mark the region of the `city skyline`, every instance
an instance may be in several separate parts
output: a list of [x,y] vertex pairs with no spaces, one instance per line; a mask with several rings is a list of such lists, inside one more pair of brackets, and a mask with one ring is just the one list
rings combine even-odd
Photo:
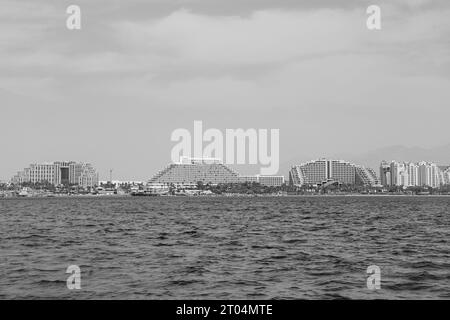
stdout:
[[[0,141],[1,152],[0,179],[5,180],[30,161],[42,162],[51,159],[85,159],[98,165],[101,176],[107,176],[112,167],[116,178],[138,180],[151,175],[170,160],[171,133],[178,128],[190,127],[194,120],[202,120],[207,128],[263,128],[280,130],[280,159],[287,163],[296,158],[340,157],[354,161],[348,155],[359,149],[363,153],[380,148],[398,145],[432,148],[447,144],[450,92],[450,44],[446,40],[450,31],[450,2],[417,0],[377,1],[382,13],[382,30],[370,31],[366,27],[368,1],[261,1],[189,1],[131,0],[118,6],[114,1],[77,1],[83,17],[81,30],[68,30],[66,9],[72,2],[15,1],[5,0],[0,13],[0,93],[1,112],[0,125],[5,135]],[[242,173],[253,174],[252,168],[241,167]],[[278,174],[287,175],[286,165]],[[425,159],[438,162],[442,159]]]
[[[302,163],[291,164],[290,169],[287,175],[249,175],[240,173],[226,164],[222,159],[214,158],[194,158],[183,156],[179,161],[173,162],[140,181],[145,181],[149,184],[163,185],[172,183],[194,185],[200,181],[206,184],[215,183],[233,183],[256,182],[263,184],[271,184],[280,185],[287,181],[291,185],[301,186],[337,182],[344,184],[355,185],[359,184],[367,186],[392,186],[417,187],[429,186],[435,188],[450,184],[450,166],[422,160],[415,163],[411,161],[382,160],[379,165],[379,173],[370,167],[340,159],[334,159],[322,157]],[[56,162],[33,163],[6,181],[18,185],[25,183],[41,183],[46,182],[54,185],[75,184],[85,187],[99,185],[99,181],[138,181],[134,180],[113,179],[111,168],[109,179],[102,180],[98,172],[90,163],[70,161],[54,161]]]
[[[379,166],[382,161],[399,161],[407,163],[419,162],[423,161],[435,164],[439,166],[450,166],[450,159],[438,151],[438,155],[426,156],[421,156],[419,153],[426,149],[418,148],[406,148],[402,146],[393,146],[384,148],[370,151],[365,154],[346,154],[343,156],[333,155],[323,156],[327,153],[319,153],[319,156],[313,157],[303,156],[286,161],[281,160],[281,165],[278,174],[284,176],[288,179],[292,166],[311,161],[315,159],[321,159],[332,158],[338,160],[348,161],[379,172]],[[92,161],[83,159],[83,161],[75,160],[70,160],[71,162],[92,163],[97,169],[99,180],[109,181],[111,176],[116,170],[120,172],[120,168],[108,168]],[[65,162],[60,160],[54,161],[49,161],[46,157],[46,160],[40,161],[29,161],[25,160],[22,169],[17,168],[10,170],[13,172],[8,176],[0,176],[0,181],[10,181],[20,170],[27,167],[38,163],[43,164],[51,164],[58,161]],[[245,165],[231,164],[230,166],[232,169],[240,171],[244,175],[257,175],[260,165]],[[113,175],[113,180],[122,181],[145,181],[151,178],[161,168],[158,168],[146,175],[136,176],[134,177]],[[402,156],[395,153],[391,156],[386,156],[385,150],[392,151],[392,148],[400,149],[400,152],[408,156]],[[437,150],[450,150],[450,143],[449,145],[438,147]],[[175,162],[169,159],[162,166]],[[374,156],[374,152],[380,152],[379,157]],[[374,157],[370,162],[366,157]],[[442,160],[435,161],[433,157]],[[430,151],[427,155],[434,152]],[[144,171],[143,167],[140,171]]]

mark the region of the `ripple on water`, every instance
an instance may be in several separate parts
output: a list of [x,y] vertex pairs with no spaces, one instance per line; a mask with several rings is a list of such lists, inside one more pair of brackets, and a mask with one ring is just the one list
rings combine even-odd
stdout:
[[[82,291],[78,292],[76,298],[93,299],[302,299],[317,299],[450,298],[450,259],[448,237],[450,226],[450,197],[280,197],[275,198],[114,198],[24,199],[0,200],[0,250],[3,275],[0,279],[0,299],[17,299],[74,298],[66,289],[67,265],[78,264],[82,271]],[[380,265],[382,274],[382,290],[373,293],[366,288],[367,266]]]

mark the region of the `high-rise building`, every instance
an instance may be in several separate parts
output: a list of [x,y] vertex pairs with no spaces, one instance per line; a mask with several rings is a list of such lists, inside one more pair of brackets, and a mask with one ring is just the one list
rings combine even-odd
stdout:
[[450,166],[440,166],[438,167],[439,171],[439,178],[442,185],[450,185]]
[[444,185],[450,185],[450,167],[449,167],[443,171],[443,175],[444,175],[443,179],[444,181]]
[[391,181],[390,185],[403,186],[409,186],[409,178],[408,171],[406,167],[406,163],[392,162],[390,164],[390,170],[391,176],[390,174]]
[[413,186],[421,186],[437,188],[445,183],[444,175],[441,170],[436,164],[423,161],[418,163],[392,161],[389,163],[383,161],[380,166],[381,181],[384,186],[402,186],[406,187]]
[[380,181],[383,186],[389,186],[391,183],[391,168],[390,164],[386,161],[382,161],[381,165],[380,166]]
[[27,168],[17,173],[17,175],[13,177],[11,181],[16,184],[29,183],[44,183],[46,182],[55,185],[77,185],[86,188],[98,185],[98,181],[99,179],[98,174],[91,164],[87,163],[65,162],[54,162],[52,163],[32,164]]
[[331,181],[335,181],[339,183],[353,185],[357,184],[370,185],[378,185],[379,181],[374,170],[353,164],[349,162],[341,160],[318,159],[292,167],[289,174],[289,179],[290,185],[298,186],[307,185],[319,185]]
[[409,181],[408,185],[410,186],[414,186],[418,185],[419,169],[417,165],[413,163],[407,163],[406,165],[406,169],[408,173]]

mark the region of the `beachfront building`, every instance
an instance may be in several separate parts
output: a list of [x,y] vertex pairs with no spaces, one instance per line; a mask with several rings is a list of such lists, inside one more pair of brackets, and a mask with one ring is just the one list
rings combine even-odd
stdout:
[[79,163],[71,161],[69,162],[59,162],[35,164],[31,164],[30,166],[19,172],[10,181],[15,184],[32,183],[49,183],[55,185],[77,185],[85,188],[90,187],[97,186],[99,178],[98,174],[91,164],[87,163]]
[[377,186],[381,185],[380,181],[374,169],[358,165],[355,166],[356,172],[356,184],[358,185],[373,186]]
[[439,179],[443,182],[443,185],[450,185],[450,166],[440,166],[439,165],[438,170],[439,168],[438,173],[440,177]]
[[172,163],[154,175],[148,182],[149,185],[174,185],[178,187],[190,187],[195,188],[199,183],[213,185],[232,183],[256,182],[268,186],[278,186],[284,183],[284,176],[243,176],[234,170],[222,163],[221,159],[211,158],[194,158],[182,157],[178,163]]
[[381,181],[384,186],[395,186],[412,187],[416,186],[423,187],[431,187],[436,188],[446,184],[445,171],[442,171],[442,168],[433,163],[422,161],[417,163],[392,161],[390,163],[383,161],[380,166]]
[[446,168],[443,172],[443,177],[444,185],[450,185],[450,167]]
[[302,186],[309,185],[316,186],[326,184],[324,183],[336,182],[340,184],[373,186],[381,184],[374,170],[345,161],[341,160],[319,159],[318,160],[314,160],[292,167],[289,173],[289,183],[293,186]]

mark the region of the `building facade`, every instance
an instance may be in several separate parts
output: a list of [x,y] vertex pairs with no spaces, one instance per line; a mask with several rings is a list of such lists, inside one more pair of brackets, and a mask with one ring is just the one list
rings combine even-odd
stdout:
[[378,178],[373,169],[362,167],[346,161],[340,160],[318,159],[292,167],[289,174],[289,184],[295,186],[303,186],[307,185],[318,186],[333,181],[343,184],[356,185],[354,184],[371,185],[377,185],[380,183]]
[[56,186],[59,185],[77,185],[85,188],[89,187],[93,187],[98,185],[99,178],[98,174],[91,164],[87,163],[67,162],[52,162],[54,163],[31,164],[30,166],[19,172],[10,181],[15,184],[32,183],[49,183]]
[[440,166],[439,169],[438,173],[439,173],[441,181],[443,181],[443,184],[446,185],[450,185],[450,166]]

